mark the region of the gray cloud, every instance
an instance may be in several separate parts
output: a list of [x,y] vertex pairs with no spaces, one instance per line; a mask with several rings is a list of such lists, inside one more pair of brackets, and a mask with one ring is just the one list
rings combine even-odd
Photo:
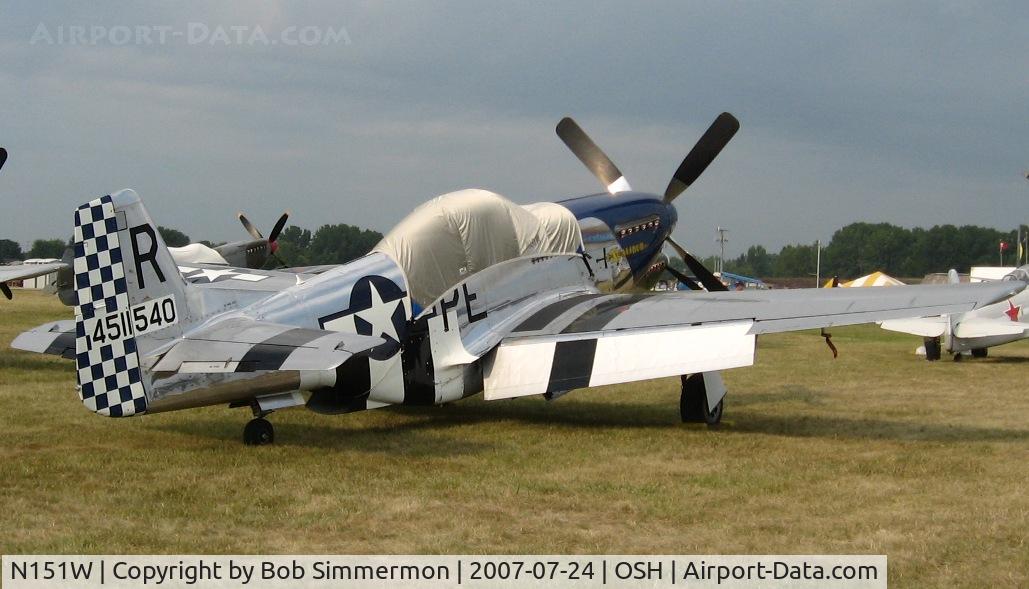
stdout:
[[[1019,174],[1028,165],[1025,97],[1029,95],[1029,10],[1021,3],[678,3],[563,3],[545,10],[511,3],[354,3],[147,4],[96,7],[68,3],[0,8],[0,100],[6,107],[0,140],[12,153],[0,177],[0,195],[17,212],[0,221],[0,235],[22,241],[69,232],[71,208],[85,199],[126,186],[139,190],[158,223],[181,228],[195,238],[227,239],[242,234],[232,215],[239,209],[270,224],[283,208],[293,209],[295,222],[313,228],[324,222],[349,222],[386,230],[415,205],[439,193],[468,186],[488,187],[521,202],[575,195],[600,188],[552,134],[560,116],[571,113],[605,147],[637,188],[661,191],[678,162],[718,112],[730,110],[744,126],[722,156],[680,201],[679,237],[698,253],[714,253],[714,226],[730,227],[731,253],[751,243],[811,242],[856,219],[904,224],[975,223],[1006,228],[1029,219],[1029,186]],[[259,25],[271,33],[292,25],[344,26],[351,43],[312,47],[188,45],[69,46],[28,43],[40,22],[52,29],[59,25]]]

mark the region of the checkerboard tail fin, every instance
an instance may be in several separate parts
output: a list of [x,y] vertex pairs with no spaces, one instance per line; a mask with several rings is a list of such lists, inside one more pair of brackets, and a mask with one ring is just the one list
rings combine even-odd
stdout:
[[79,207],[75,212],[73,272],[76,295],[75,355],[80,398],[86,407],[103,416],[120,417],[141,414],[147,410],[150,377],[141,361],[155,350],[179,338],[196,316],[189,302],[196,297],[182,277],[158,231],[135,191],[124,191],[95,199]]

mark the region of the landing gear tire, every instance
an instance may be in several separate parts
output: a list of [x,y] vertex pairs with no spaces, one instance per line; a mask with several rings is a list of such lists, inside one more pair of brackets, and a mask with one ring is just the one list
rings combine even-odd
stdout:
[[704,418],[706,424],[711,428],[715,428],[719,426],[722,417],[724,405],[724,398],[712,409],[708,411],[708,402],[705,395],[704,402],[704,407],[705,411]]
[[941,357],[941,344],[939,338],[926,338],[924,341],[925,352],[927,361],[938,361]]
[[255,446],[272,444],[274,441],[274,429],[271,423],[267,420],[263,418],[255,418],[248,422],[244,429],[243,436],[244,445],[251,445]]
[[953,361],[956,362],[961,362],[963,359],[963,354],[959,352],[953,355]]
[[972,349],[971,354],[973,358],[986,358],[988,355],[988,348],[980,348],[978,349]]
[[680,417],[683,423],[698,423],[702,422],[713,428],[719,425],[722,417],[724,406],[724,396],[714,408],[710,408],[701,373],[688,377],[681,377],[682,385],[680,399]]

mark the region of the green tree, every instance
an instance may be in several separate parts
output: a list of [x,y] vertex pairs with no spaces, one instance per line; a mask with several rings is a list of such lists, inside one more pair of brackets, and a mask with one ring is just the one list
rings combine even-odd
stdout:
[[23,259],[24,257],[20,244],[12,240],[6,239],[0,239],[0,263],[3,263]]
[[181,247],[189,244],[191,241],[187,235],[176,229],[159,226],[158,230],[165,243],[169,247]]
[[[783,247],[774,260],[772,275],[776,277],[805,277],[816,273],[817,253],[815,245],[792,244]],[[823,270],[823,275],[827,273]]]
[[291,225],[282,231],[277,239],[278,249],[277,256],[291,266],[304,266],[311,265],[309,248],[312,238],[312,234],[310,230]]
[[878,270],[890,273],[898,273],[902,264],[908,259],[908,249],[911,243],[911,231],[885,222],[876,224],[860,222],[848,225],[835,232],[831,241],[825,249],[823,262],[828,274],[836,274],[840,276],[860,276]]
[[27,254],[27,258],[61,258],[67,245],[62,239],[36,239],[33,243],[31,248]]
[[345,263],[367,254],[383,237],[380,233],[345,224],[324,225],[316,231],[310,240],[309,253],[309,263],[314,264],[336,264]]
[[747,251],[734,260],[726,261],[726,270],[734,273],[752,277],[768,277],[772,275],[775,260],[777,256],[774,254],[769,254],[764,246],[757,245],[755,246],[750,246]]

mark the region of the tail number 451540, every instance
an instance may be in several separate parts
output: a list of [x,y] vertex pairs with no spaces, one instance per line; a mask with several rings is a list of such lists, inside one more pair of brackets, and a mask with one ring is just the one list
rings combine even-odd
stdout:
[[174,297],[170,295],[158,299],[150,300],[125,310],[94,318],[85,322],[85,333],[90,350],[95,345],[107,345],[122,340],[136,337],[168,327],[177,323],[178,315]]

